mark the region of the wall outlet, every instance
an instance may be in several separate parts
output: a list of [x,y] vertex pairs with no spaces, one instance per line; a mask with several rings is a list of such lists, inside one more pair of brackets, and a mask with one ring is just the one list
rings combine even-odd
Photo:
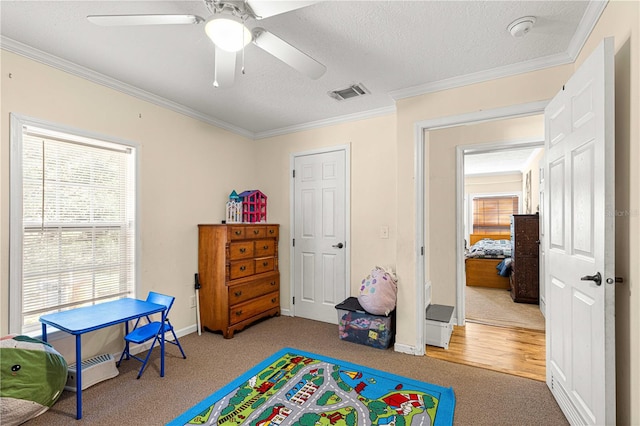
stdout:
[[193,296],[190,296],[190,306],[191,308],[195,308],[196,306],[196,302],[195,295],[191,295]]

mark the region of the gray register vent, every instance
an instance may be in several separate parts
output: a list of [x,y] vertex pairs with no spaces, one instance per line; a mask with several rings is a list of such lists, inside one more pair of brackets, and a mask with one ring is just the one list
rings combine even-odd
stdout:
[[[115,360],[111,354],[102,354],[81,362],[82,374],[82,390],[104,380],[117,376],[120,373],[115,364]],[[77,392],[77,364],[73,363],[68,366],[68,375],[65,389],[70,391]]]
[[340,101],[345,100],[351,98],[362,96],[371,93],[360,83],[341,89],[339,89],[328,92],[328,95],[333,98]]

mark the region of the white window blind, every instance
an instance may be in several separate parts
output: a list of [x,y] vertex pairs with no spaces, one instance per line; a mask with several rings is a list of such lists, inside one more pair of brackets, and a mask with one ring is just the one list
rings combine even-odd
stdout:
[[21,235],[15,236],[22,239],[20,282],[11,281],[11,286],[20,287],[20,325],[11,329],[19,328],[21,333],[33,333],[42,329],[38,319],[43,314],[89,305],[133,295],[135,283],[135,187],[135,148],[127,146],[31,126],[22,126],[22,218]]

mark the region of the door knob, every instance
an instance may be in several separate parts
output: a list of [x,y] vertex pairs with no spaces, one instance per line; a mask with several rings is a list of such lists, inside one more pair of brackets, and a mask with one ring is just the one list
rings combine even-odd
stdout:
[[332,245],[332,247],[341,249],[342,248],[344,247],[344,244],[341,242],[336,245]]
[[596,285],[600,286],[602,283],[602,277],[600,273],[598,272],[594,275],[588,275],[581,277],[581,280],[584,281],[594,281]]

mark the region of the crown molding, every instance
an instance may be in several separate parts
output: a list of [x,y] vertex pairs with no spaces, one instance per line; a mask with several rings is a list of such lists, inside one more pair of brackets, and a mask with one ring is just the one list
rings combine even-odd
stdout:
[[327,119],[310,122],[298,125],[290,126],[263,132],[259,132],[255,134],[255,139],[262,139],[281,135],[335,125],[343,123],[378,117],[396,113],[396,108],[394,104],[393,106],[384,107],[357,113],[349,114]]
[[604,0],[600,1],[591,1],[589,2],[581,20],[567,49],[567,54],[572,58],[572,62],[574,62],[585,44],[587,39],[593,30],[608,3],[608,0]]
[[0,45],[2,49],[25,57],[68,73],[126,94],[209,124],[251,139],[255,137],[254,133],[209,116],[190,108],[125,83],[90,69],[42,51],[4,36],[0,36]]
[[390,92],[389,95],[396,101],[402,99],[439,91],[446,90],[512,76],[519,74],[540,70],[556,66],[568,64],[574,62],[566,52],[558,54],[505,66],[451,78],[421,85],[418,85]]
[[[255,133],[207,115],[178,103],[174,102],[79,65],[31,47],[4,36],[0,36],[0,47],[6,50],[99,84],[151,103],[253,140],[266,138],[359,120],[396,113],[395,105],[362,112]],[[507,77],[557,66],[573,63],[576,59],[609,1],[601,1],[590,1],[573,37],[570,42],[566,52],[520,63],[401,89],[389,92],[389,96],[395,101],[407,98]]]

